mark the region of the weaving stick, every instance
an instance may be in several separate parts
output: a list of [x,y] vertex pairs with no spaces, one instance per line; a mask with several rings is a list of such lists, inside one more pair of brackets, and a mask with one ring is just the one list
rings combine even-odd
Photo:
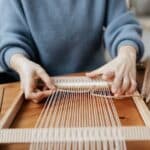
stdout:
[[14,119],[21,107],[24,99],[23,92],[21,91],[20,90],[17,96],[14,100],[12,104],[5,114],[4,115],[0,121],[0,129],[5,128],[11,127],[10,126],[12,123]]
[[135,97],[139,98],[143,98],[145,97],[139,94],[135,95],[136,94],[131,95],[127,95],[115,96],[111,95],[113,96],[109,95],[96,94],[93,92],[92,91],[91,95],[94,96],[105,98],[105,97],[110,99],[121,100],[125,100],[127,98],[132,98],[130,97],[134,98],[133,97],[137,98]]

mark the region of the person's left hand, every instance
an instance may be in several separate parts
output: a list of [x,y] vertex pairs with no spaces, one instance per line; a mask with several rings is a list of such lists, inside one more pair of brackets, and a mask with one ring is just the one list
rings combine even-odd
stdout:
[[114,59],[105,65],[91,72],[87,73],[86,72],[86,76],[91,77],[91,78],[96,77],[100,75],[102,75],[102,79],[108,81],[112,81],[111,91],[116,96],[124,95],[128,95],[133,94],[133,93],[136,89],[137,84],[136,83],[136,51],[133,47],[129,46],[125,46],[121,48],[120,48],[118,52],[118,56]]

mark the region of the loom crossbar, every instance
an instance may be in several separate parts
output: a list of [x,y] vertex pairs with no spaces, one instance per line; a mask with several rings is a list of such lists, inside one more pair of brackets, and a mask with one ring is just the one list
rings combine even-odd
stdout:
[[0,132],[0,142],[1,144],[14,143],[37,143],[56,142],[80,142],[85,141],[83,142],[94,141],[116,141],[114,140],[120,141],[124,140],[129,141],[150,141],[150,128],[146,127],[140,127],[135,126],[131,127],[110,127],[80,128],[48,128],[28,129],[10,129],[12,130],[6,129],[1,129]]

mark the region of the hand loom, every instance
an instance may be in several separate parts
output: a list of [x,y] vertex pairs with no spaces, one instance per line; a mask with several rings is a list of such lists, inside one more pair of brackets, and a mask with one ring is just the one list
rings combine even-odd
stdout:
[[0,93],[3,93],[3,101],[1,101],[2,106],[0,118],[0,149],[5,150],[72,150],[124,150],[128,149],[131,150],[135,149],[150,150],[150,113],[142,98],[137,91],[133,96],[125,96],[118,99],[112,96],[110,89],[110,83],[97,79],[92,79],[82,76],[67,76],[65,77],[54,77],[53,79],[57,89],[52,95],[48,97],[46,101],[40,104],[35,104],[29,101],[25,101],[22,92],[19,87],[19,83],[8,84],[0,86]]

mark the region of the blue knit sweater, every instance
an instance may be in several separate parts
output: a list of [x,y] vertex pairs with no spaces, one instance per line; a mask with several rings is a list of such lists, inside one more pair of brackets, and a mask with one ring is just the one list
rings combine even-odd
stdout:
[[13,54],[19,53],[23,54],[32,60],[38,63],[45,68],[45,69],[49,74],[54,75],[91,70],[96,68],[105,63],[103,44],[114,58],[117,54],[118,48],[125,45],[129,45],[134,47],[138,50],[137,57],[139,60],[143,52],[143,44],[141,41],[141,30],[140,26],[130,11],[128,11],[124,0],[0,0],[0,62],[4,69],[8,72],[10,59]]

